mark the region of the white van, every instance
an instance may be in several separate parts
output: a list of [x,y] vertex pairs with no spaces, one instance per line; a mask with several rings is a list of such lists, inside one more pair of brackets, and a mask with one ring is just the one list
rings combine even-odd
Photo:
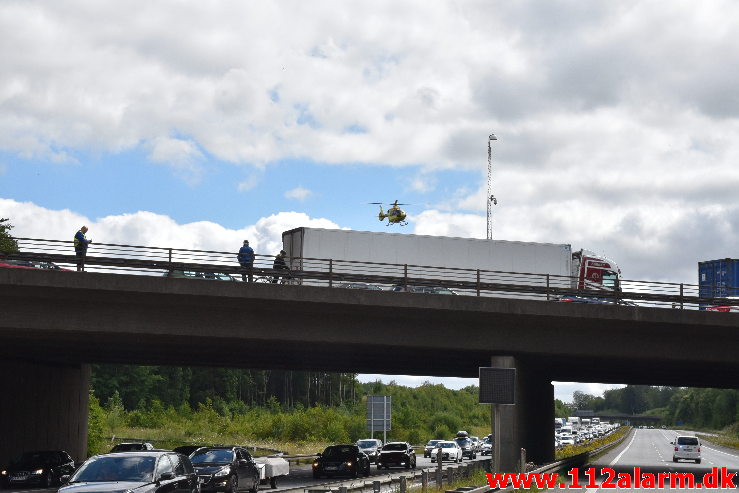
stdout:
[[699,464],[701,463],[701,457],[700,442],[698,438],[694,436],[678,436],[675,441],[670,443],[674,445],[673,462],[677,462],[681,459],[692,460]]

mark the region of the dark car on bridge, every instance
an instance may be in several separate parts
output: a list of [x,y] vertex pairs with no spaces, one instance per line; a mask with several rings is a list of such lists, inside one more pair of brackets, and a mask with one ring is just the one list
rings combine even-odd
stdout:
[[61,477],[72,473],[75,468],[74,462],[68,453],[64,451],[29,451],[22,454],[11,462],[6,469],[0,471],[0,481],[3,487],[39,485],[49,487],[61,483]]
[[229,281],[237,281],[234,277],[227,273],[211,272],[176,270],[171,270],[164,274],[164,277],[195,279]]
[[416,467],[416,456],[415,451],[409,443],[405,442],[390,442],[383,447],[377,462],[378,469],[385,467],[387,469],[392,466],[404,467],[408,469]]
[[341,444],[327,447],[323,453],[318,454],[312,465],[313,477],[318,479],[322,476],[345,476],[356,477],[361,474],[369,477],[370,471],[370,461],[367,455],[359,449],[356,445],[350,444]]
[[198,479],[190,461],[186,456],[169,451],[140,451],[112,453],[91,457],[64,483],[57,493],[115,493],[135,491],[139,493],[199,493]]
[[201,484],[202,491],[224,491],[230,493],[247,489],[253,493],[258,490],[260,482],[260,473],[255,461],[247,450],[243,447],[230,446],[226,447],[202,447],[191,454],[190,458]]

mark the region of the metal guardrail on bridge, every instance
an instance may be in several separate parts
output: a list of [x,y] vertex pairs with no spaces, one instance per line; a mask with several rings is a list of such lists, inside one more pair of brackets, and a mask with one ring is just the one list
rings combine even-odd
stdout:
[[[296,257],[286,259],[290,270],[286,280],[286,272],[272,270],[273,256],[257,254],[255,258],[252,274],[256,280],[267,281],[275,275],[283,276],[281,282],[291,284],[334,287],[361,287],[373,289],[456,293],[462,295],[551,300],[574,297],[576,302],[696,309],[701,306],[731,304],[731,299],[699,297],[699,285],[690,284],[631,280],[620,280],[619,289],[607,289],[601,286],[594,286],[587,289],[576,289],[578,278],[570,276],[415,265]],[[160,276],[182,275],[186,272],[193,277],[240,281],[244,271],[237,262],[236,252],[227,252],[115,244],[92,244],[85,259],[85,271]],[[20,251],[15,253],[0,253],[0,262],[7,261],[47,268],[76,269],[77,260],[70,241],[16,238]]]

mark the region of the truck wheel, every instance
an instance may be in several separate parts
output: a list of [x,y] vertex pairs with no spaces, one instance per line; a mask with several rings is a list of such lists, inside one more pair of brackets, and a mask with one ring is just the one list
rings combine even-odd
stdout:
[[258,475],[253,478],[254,479],[253,486],[249,491],[252,493],[257,493],[259,489],[260,481],[260,479]]
[[226,493],[236,493],[238,489],[238,478],[234,475],[229,479],[229,483],[227,487]]
[[277,477],[275,476],[270,479],[270,485],[272,489],[276,489],[277,487]]

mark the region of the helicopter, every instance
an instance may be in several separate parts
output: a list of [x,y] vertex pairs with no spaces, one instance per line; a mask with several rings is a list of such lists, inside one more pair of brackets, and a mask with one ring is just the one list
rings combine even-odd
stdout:
[[403,227],[409,223],[406,220],[406,213],[398,206],[403,205],[408,205],[410,204],[398,203],[397,199],[389,206],[391,207],[384,212],[383,207],[384,203],[376,202],[369,203],[380,206],[380,210],[377,218],[381,221],[387,218],[388,222],[387,226],[394,224],[398,224]]

